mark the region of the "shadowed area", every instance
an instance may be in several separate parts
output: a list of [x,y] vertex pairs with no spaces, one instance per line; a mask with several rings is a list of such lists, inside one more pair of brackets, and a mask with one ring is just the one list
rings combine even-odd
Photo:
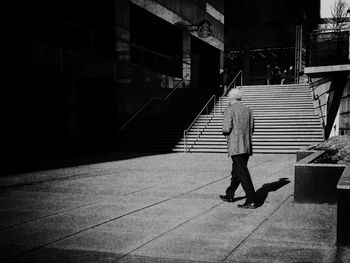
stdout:
[[290,180],[287,178],[280,178],[279,180],[271,183],[267,183],[263,185],[263,186],[256,191],[256,202],[255,202],[258,207],[263,205],[267,197],[269,192],[277,191],[277,190],[286,185],[290,183]]

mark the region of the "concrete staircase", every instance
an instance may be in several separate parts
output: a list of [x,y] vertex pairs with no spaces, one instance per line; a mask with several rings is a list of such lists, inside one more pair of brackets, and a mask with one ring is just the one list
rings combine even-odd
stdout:
[[176,93],[177,97],[173,98],[173,101],[165,103],[161,102],[153,106],[157,108],[159,113],[153,116],[144,116],[134,123],[135,125],[128,126],[123,135],[119,135],[122,139],[118,148],[120,151],[131,152],[146,152],[157,153],[172,152],[178,143],[183,137],[183,132],[192,122],[196,117],[203,106],[212,95],[214,91],[208,88],[208,90],[202,90],[199,98],[198,93],[199,91],[195,89],[183,90],[177,90]]
[[[310,89],[308,85],[265,85],[263,86],[242,86],[243,98],[242,102],[246,105],[253,111],[255,119],[255,132],[253,135],[253,149],[254,153],[294,153],[301,148],[324,140],[323,130],[319,118],[316,114],[313,105]],[[188,133],[187,140],[187,146],[188,152],[207,152],[226,153],[226,139],[221,133],[224,109],[228,106],[228,98],[222,96],[210,114],[201,115]],[[173,151],[184,151],[184,138],[174,147]]]

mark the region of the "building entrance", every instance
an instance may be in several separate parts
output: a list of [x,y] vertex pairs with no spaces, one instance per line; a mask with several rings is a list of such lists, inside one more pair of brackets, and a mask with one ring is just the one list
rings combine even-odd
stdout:
[[191,61],[192,59],[191,68],[191,78],[193,87],[219,87],[220,61],[220,51],[217,49],[195,37],[191,37]]

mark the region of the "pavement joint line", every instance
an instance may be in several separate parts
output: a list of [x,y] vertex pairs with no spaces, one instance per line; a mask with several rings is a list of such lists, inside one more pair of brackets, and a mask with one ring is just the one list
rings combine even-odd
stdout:
[[287,200],[292,197],[292,194],[291,194],[287,196],[283,202],[274,209],[271,213],[267,215],[263,221],[255,227],[251,233],[250,233],[235,247],[233,249],[222,261],[223,262],[227,262],[227,260],[230,256],[231,255],[242,245],[260,228],[274,213],[276,213],[277,210],[284,205]]
[[[12,259],[17,258],[30,252],[35,251],[40,249],[51,245],[55,243],[71,237],[78,234],[85,232],[98,227],[105,224],[112,222],[121,218],[138,212],[143,210],[157,205],[179,197],[195,191],[209,185],[225,179],[230,176],[226,176],[219,179],[213,181],[184,193],[182,193],[178,195],[170,197],[141,208],[134,210],[130,212],[114,218],[108,220],[89,227],[63,237],[58,239],[36,247],[30,249],[22,252],[7,259]],[[223,203],[222,201],[221,203],[217,205],[217,206]],[[98,201],[101,202],[103,201]]]
[[12,225],[6,226],[2,228],[0,228],[0,232],[1,231],[18,226],[23,225],[29,223],[30,223],[43,219],[47,218],[61,214],[85,207],[90,206],[90,205],[102,202],[103,201],[95,201],[97,202],[93,202],[89,203],[76,207],[65,210],[61,210],[57,212],[47,215],[37,218],[23,222]]
[[[104,169],[91,175],[91,171],[64,176],[52,178],[49,178],[31,182],[22,182],[13,184],[5,185],[0,186],[0,190],[5,189],[10,189],[19,187],[24,186],[30,186],[48,182],[56,181],[73,180],[77,180],[77,179],[93,177],[100,176],[108,175],[108,172],[112,172],[113,169]],[[53,170],[47,170],[44,172],[51,172],[55,170]],[[29,173],[28,176],[30,175]]]
[[146,190],[150,189],[158,185],[151,185],[151,186],[144,188],[134,191],[124,194],[120,195],[121,196],[127,196],[131,194],[138,193],[139,193]]
[[145,246],[155,240],[169,233],[174,230],[199,217],[205,214],[206,214],[217,207],[223,204],[224,202],[222,201],[206,210],[199,213],[185,221],[174,227],[161,234],[156,237],[155,237],[143,244],[127,253],[122,256],[115,261],[110,262],[113,263],[117,262],[123,258],[129,255],[139,249]]

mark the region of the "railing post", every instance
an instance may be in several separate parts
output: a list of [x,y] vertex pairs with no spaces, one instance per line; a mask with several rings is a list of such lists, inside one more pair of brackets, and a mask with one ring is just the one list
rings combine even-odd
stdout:
[[[202,113],[203,113],[205,109],[208,116],[208,107],[212,99],[214,99],[214,108],[215,106],[215,101],[216,97],[217,96],[213,95],[206,104],[201,110],[197,116],[187,129],[184,132],[184,151],[188,152],[187,151],[187,132],[191,129]],[[196,132],[197,136],[197,141],[200,136],[200,130],[199,123],[197,123],[197,129],[193,128],[193,131],[198,131]],[[196,141],[193,142],[193,143],[194,144]]]
[[213,112],[213,116],[216,116],[215,109],[216,101],[216,97],[214,94],[214,99],[212,111]]
[[222,106],[223,102],[223,97],[221,97],[220,102],[220,112],[222,115],[223,111],[223,104]]
[[214,116],[216,116],[216,111],[215,113],[216,108],[215,110],[216,102],[216,95],[214,95],[214,101],[213,106]]
[[199,136],[199,125],[197,123],[197,139]]
[[241,88],[243,84],[243,73],[244,72],[240,71],[241,76],[240,80],[241,84]]

